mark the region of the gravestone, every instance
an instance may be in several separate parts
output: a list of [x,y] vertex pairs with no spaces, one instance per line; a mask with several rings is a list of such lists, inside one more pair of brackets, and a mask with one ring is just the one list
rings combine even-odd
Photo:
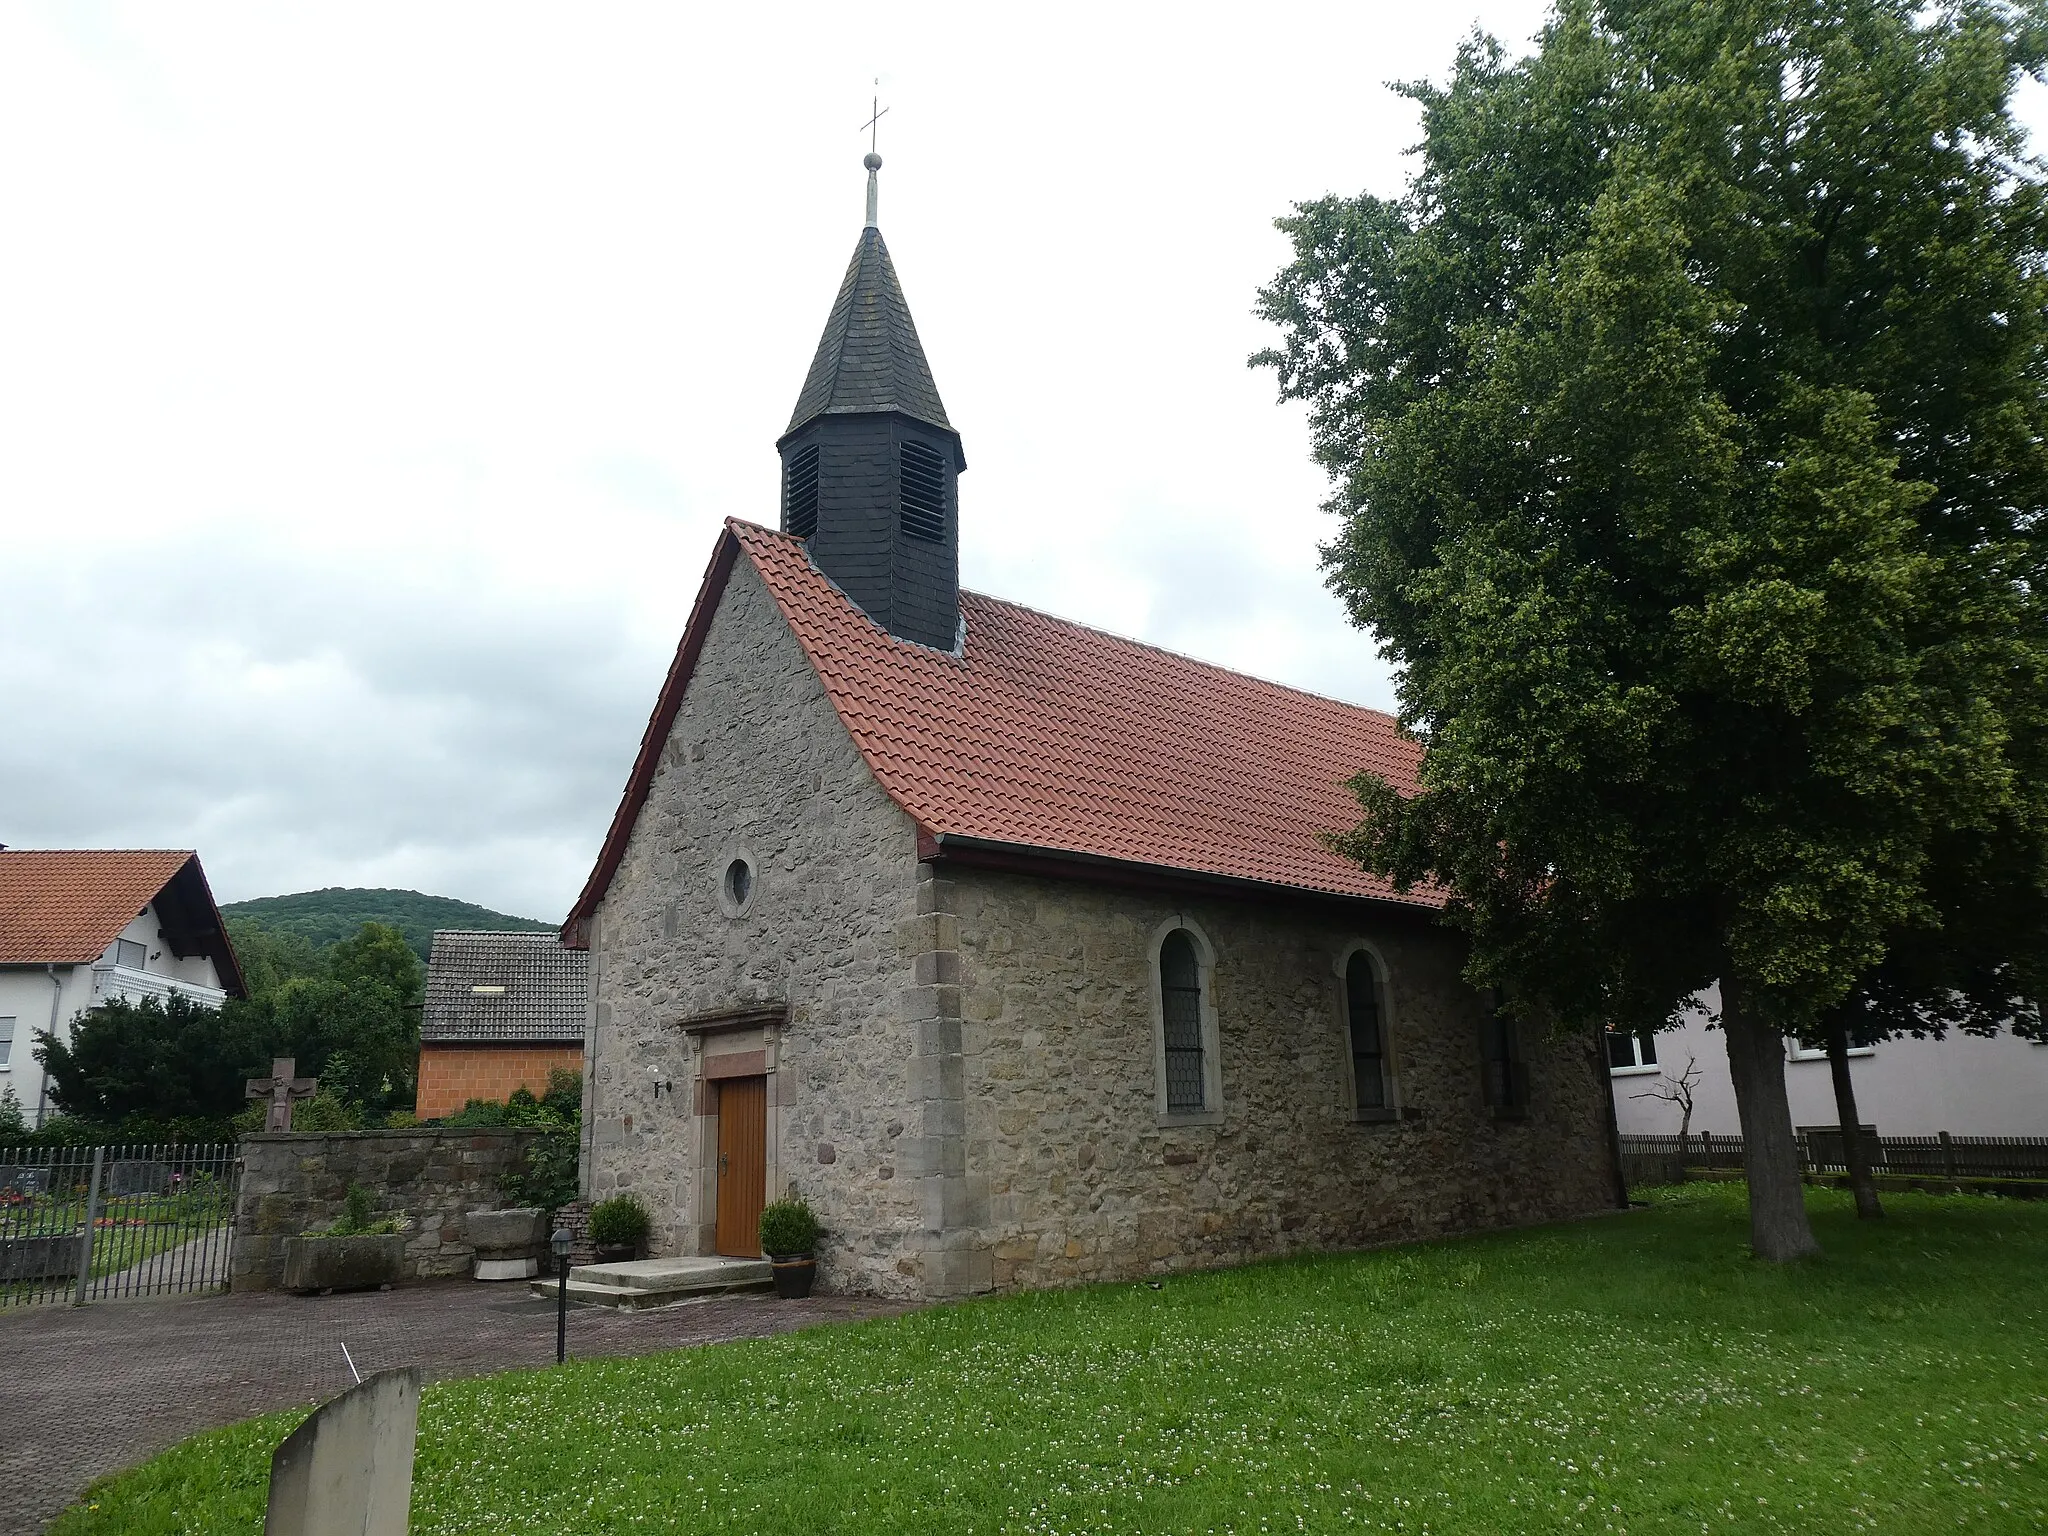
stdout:
[[412,1367],[379,1372],[318,1409],[278,1447],[272,1458],[265,1536],[407,1536],[421,1371]]
[[0,1193],[21,1196],[34,1196],[48,1193],[51,1185],[50,1170],[47,1166],[0,1166]]
[[113,1162],[108,1169],[108,1192],[115,1197],[143,1194],[161,1195],[169,1192],[173,1186],[177,1170],[173,1165],[158,1160],[122,1159]]

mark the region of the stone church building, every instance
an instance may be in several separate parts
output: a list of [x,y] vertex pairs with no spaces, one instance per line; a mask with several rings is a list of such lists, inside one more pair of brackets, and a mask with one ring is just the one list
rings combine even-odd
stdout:
[[1366,768],[1412,784],[1420,752],[1389,716],[1285,688],[958,588],[962,439],[947,417],[873,213],[871,209],[784,436],[779,530],[728,521],[645,733],[623,799],[562,938],[589,953],[585,1183],[594,1199],[630,1188],[652,1209],[657,1255],[754,1254],[763,1199],[801,1192],[821,1217],[820,1287],[924,1298],[1108,1279],[1577,1215],[1615,1203],[1605,1062],[1586,1044],[1519,1037],[1460,976],[1461,944],[1425,891],[1399,895],[1318,841],[1358,817],[1346,780]]

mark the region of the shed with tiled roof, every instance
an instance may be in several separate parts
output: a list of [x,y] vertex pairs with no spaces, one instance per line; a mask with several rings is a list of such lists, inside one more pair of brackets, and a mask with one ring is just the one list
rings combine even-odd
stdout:
[[470,1099],[502,1101],[521,1086],[540,1096],[547,1091],[551,1073],[581,1070],[588,997],[589,956],[564,946],[553,932],[440,930],[433,935],[422,1020],[418,1112],[422,1119],[440,1118],[461,1109]]

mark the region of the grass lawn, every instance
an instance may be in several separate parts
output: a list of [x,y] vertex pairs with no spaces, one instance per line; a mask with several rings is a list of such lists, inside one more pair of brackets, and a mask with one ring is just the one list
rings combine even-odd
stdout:
[[[1624,1218],[1366,1254],[1280,1262],[1215,1274],[939,1308],[880,1323],[436,1386],[423,1401],[412,1529],[415,1533],[850,1532],[1653,1532],[2048,1531],[2048,1204],[1894,1195],[1884,1224],[1857,1225],[1842,1193],[1811,1198],[1826,1258],[1783,1270],[1750,1261],[1739,1186],[1653,1191],[1653,1209]],[[260,1531],[268,1453],[298,1415],[278,1415],[193,1440],[99,1487],[52,1528],[57,1536]]]

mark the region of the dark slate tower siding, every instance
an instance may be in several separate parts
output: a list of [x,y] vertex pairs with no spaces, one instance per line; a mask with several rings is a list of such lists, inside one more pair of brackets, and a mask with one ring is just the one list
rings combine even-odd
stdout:
[[[865,229],[840,289],[790,425],[777,446],[784,464],[783,527],[788,531],[788,481],[791,462],[808,448],[818,449],[817,523],[809,542],[812,560],[873,620],[900,638],[950,651],[958,638],[958,475],[965,465],[959,438],[947,419],[880,231]],[[945,537],[936,543],[902,531],[902,446],[911,440],[933,449],[944,467]]]

